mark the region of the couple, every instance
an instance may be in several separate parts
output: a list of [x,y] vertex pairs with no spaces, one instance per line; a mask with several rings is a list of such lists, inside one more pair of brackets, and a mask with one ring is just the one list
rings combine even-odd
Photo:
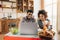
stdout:
[[[48,15],[47,17],[47,12],[44,10],[40,10],[38,13],[38,18],[37,22],[39,27],[39,29],[42,29],[38,32],[39,38],[41,33],[43,36],[43,33],[46,37],[47,34],[49,37],[49,34],[52,38],[54,35],[54,33],[47,28],[49,28],[50,24],[50,20],[47,19]],[[22,19],[22,22],[36,22],[35,18],[33,16],[33,11],[32,10],[28,10],[27,12],[27,16]],[[51,40],[48,38],[48,39],[44,38],[47,40]],[[48,29],[50,31],[47,31],[47,29]]]
[[[45,29],[46,27],[47,29],[50,24],[50,22],[47,18],[47,12],[44,10],[40,10],[38,13],[38,20],[37,21],[40,29],[44,29],[44,25],[45,27],[46,25]],[[22,19],[22,22],[36,22],[35,18],[33,16],[33,11],[32,10],[28,10],[27,12],[27,16]]]

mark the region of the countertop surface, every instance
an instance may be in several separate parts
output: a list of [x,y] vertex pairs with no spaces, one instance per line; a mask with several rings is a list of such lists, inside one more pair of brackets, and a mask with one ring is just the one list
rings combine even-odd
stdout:
[[23,37],[34,38],[39,38],[38,35],[23,35],[17,34],[15,35],[9,32],[10,33],[8,33],[4,36],[8,36],[17,37]]

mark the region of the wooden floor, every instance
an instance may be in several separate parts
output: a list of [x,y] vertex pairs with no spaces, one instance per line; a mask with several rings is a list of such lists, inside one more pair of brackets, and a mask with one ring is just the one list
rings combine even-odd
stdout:
[[0,40],[3,40],[4,38],[4,34],[0,34]]

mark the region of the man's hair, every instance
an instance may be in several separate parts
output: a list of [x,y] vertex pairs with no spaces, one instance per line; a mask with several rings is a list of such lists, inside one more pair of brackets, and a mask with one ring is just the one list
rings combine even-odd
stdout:
[[27,14],[28,12],[33,13],[33,11],[31,10],[27,10]]
[[39,10],[38,14],[38,18],[40,14],[42,14],[46,17],[44,18],[47,18],[47,12],[44,10]]

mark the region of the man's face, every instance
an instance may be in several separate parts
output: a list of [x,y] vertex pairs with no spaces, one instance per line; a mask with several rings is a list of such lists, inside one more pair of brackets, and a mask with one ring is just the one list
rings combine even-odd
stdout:
[[46,17],[42,14],[40,14],[39,17],[40,20],[44,20],[45,18]]
[[31,18],[32,17],[32,13],[30,12],[27,13],[28,18]]

